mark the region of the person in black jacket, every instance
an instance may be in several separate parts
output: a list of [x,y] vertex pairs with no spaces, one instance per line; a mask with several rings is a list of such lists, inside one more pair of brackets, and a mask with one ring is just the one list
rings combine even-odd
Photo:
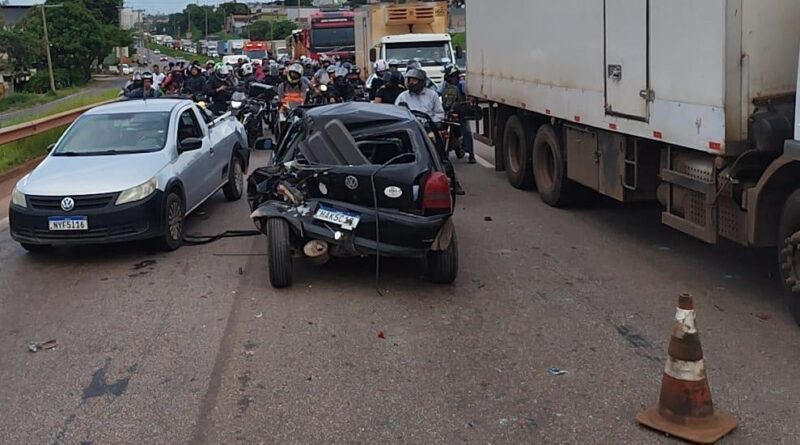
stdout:
[[161,96],[160,91],[153,86],[153,76],[150,72],[146,72],[141,75],[142,82],[142,86],[134,89],[127,93],[126,92],[126,97],[130,99],[139,99],[156,98]]
[[349,71],[345,68],[341,67],[336,70],[335,77],[333,81],[333,85],[332,100],[338,103],[348,102],[354,100],[355,96],[355,88],[348,80]]
[[213,75],[207,81],[205,90],[207,97],[213,102],[209,109],[216,114],[221,114],[225,112],[232,94],[232,84],[229,79],[230,69],[226,64],[215,71]]
[[206,83],[206,77],[202,75],[201,71],[199,66],[193,65],[190,69],[189,73],[189,77],[185,80],[183,88],[185,93],[194,97],[203,93],[205,89]]

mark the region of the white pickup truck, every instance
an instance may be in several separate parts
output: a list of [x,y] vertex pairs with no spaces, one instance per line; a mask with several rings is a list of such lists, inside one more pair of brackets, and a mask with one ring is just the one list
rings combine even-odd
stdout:
[[467,4],[467,89],[484,110],[477,137],[495,147],[497,169],[506,171],[510,184],[520,188],[536,186],[541,198],[552,206],[566,206],[579,185],[623,202],[659,199],[663,206],[662,223],[712,244],[724,238],[745,246],[777,248],[782,279],[795,317],[800,321],[800,126],[796,121],[800,6],[798,0],[506,0],[470,0]]

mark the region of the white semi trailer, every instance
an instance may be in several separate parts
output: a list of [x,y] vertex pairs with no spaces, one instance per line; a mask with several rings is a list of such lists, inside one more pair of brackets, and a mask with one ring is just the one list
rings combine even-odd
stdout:
[[484,108],[477,137],[495,148],[497,169],[506,171],[511,184],[520,188],[536,186],[543,201],[554,206],[567,206],[579,185],[624,202],[658,199],[663,204],[662,223],[712,244],[724,238],[749,247],[777,247],[781,276],[795,316],[800,322],[800,123],[795,121],[800,39],[800,0],[470,0],[467,4],[467,92]]

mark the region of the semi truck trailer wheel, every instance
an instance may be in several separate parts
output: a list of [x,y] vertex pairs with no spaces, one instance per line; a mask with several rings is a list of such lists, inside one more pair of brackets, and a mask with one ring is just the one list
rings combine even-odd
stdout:
[[508,179],[511,185],[519,189],[528,189],[532,188],[534,184],[530,161],[531,159],[531,153],[530,142],[532,138],[526,128],[520,117],[512,114],[507,120],[504,128],[503,139],[503,143],[504,163]]
[[566,158],[559,138],[551,125],[546,124],[539,127],[533,145],[533,172],[537,189],[542,200],[547,204],[554,207],[560,207],[568,205],[573,198],[575,191],[575,184],[567,178]]
[[781,216],[778,241],[780,273],[790,309],[796,321],[800,324],[800,189],[789,196],[784,206]]

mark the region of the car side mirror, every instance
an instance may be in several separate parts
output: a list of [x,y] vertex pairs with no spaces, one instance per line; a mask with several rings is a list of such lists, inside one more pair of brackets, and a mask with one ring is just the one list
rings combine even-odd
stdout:
[[197,150],[201,148],[203,143],[202,139],[194,137],[189,137],[180,141],[178,148],[178,152],[181,153],[189,151]]
[[56,144],[54,143],[50,143],[46,148],[46,153],[51,153],[54,148]]
[[271,138],[263,137],[258,139],[255,143],[254,149],[258,151],[270,151],[274,149],[274,142]]
[[375,62],[377,59],[377,52],[376,48],[371,48],[369,54],[370,60],[371,62]]
[[463,47],[457,46],[455,50],[456,54],[456,59],[462,59],[464,55]]

